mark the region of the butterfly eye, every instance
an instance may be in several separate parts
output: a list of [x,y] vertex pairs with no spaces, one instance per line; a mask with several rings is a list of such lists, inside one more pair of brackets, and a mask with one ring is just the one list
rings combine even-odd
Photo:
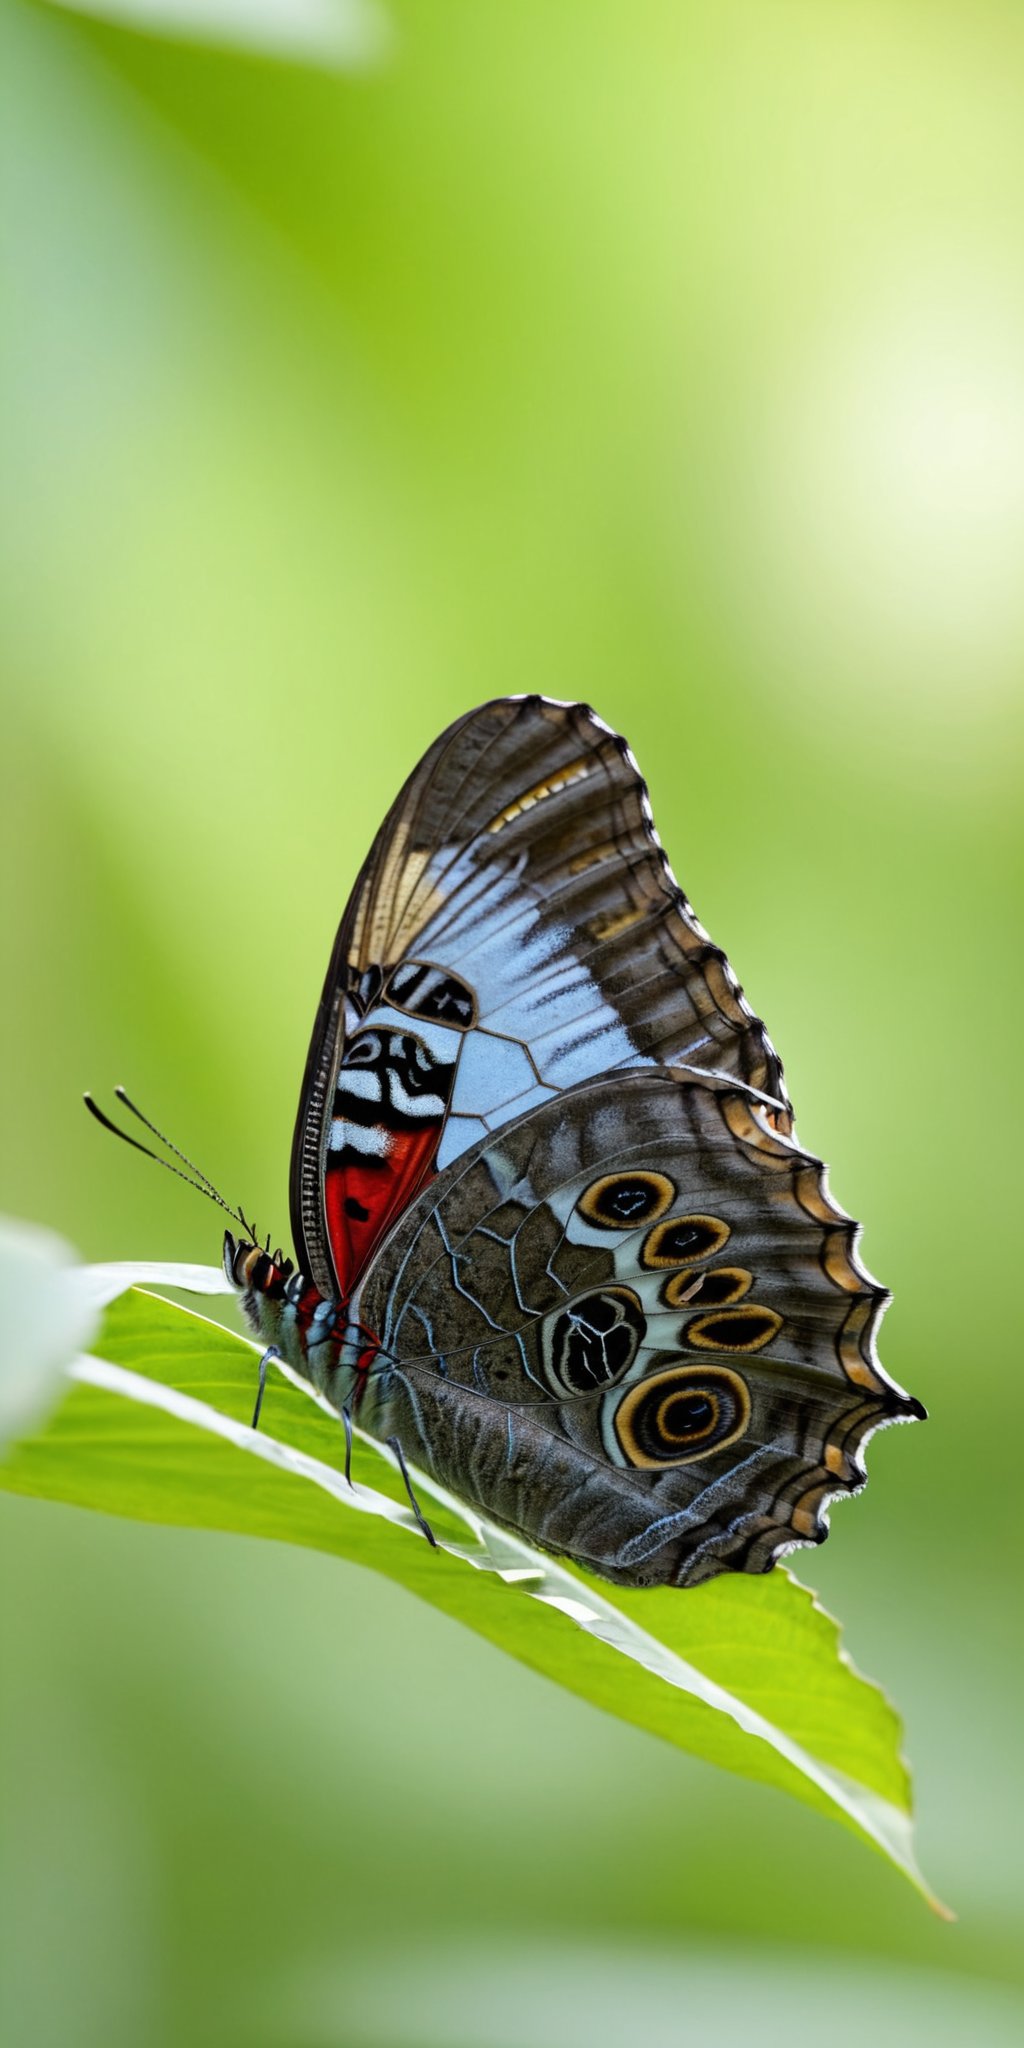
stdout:
[[750,1396],[744,1381],[729,1368],[672,1367],[628,1388],[614,1415],[614,1432],[621,1450],[630,1466],[647,1469],[681,1465],[733,1443],[746,1431],[750,1417]]
[[686,1327],[685,1340],[687,1344],[718,1351],[758,1351],[771,1340],[782,1326],[783,1318],[771,1309],[752,1303],[737,1308],[694,1318]]
[[631,1366],[646,1333],[646,1321],[638,1295],[626,1287],[609,1287],[577,1299],[561,1312],[545,1332],[545,1366],[552,1388],[575,1396],[602,1389],[620,1379]]
[[726,1306],[742,1299],[749,1291],[753,1283],[752,1274],[744,1268],[723,1266],[697,1272],[684,1268],[671,1274],[662,1285],[660,1299],[668,1307],[684,1306],[691,1302],[702,1310]]
[[580,1197],[577,1206],[581,1214],[590,1222],[602,1228],[622,1230],[653,1222],[663,1215],[675,1197],[676,1190],[672,1182],[662,1173],[644,1170],[606,1175],[591,1184]]
[[705,1259],[722,1250],[731,1234],[729,1225],[720,1219],[708,1215],[694,1214],[669,1219],[658,1224],[645,1239],[641,1251],[641,1262],[648,1268],[673,1267]]

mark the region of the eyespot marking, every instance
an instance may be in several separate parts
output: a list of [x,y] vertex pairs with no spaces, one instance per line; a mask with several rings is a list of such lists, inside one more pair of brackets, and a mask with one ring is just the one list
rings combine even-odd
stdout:
[[640,1298],[628,1287],[614,1285],[595,1290],[569,1303],[545,1328],[543,1349],[546,1374],[554,1390],[574,1396],[595,1392],[615,1383],[630,1369],[648,1329]]
[[761,1349],[777,1334],[784,1320],[775,1311],[758,1304],[750,1303],[743,1306],[694,1318],[686,1327],[684,1341],[689,1345],[715,1350],[753,1352]]
[[740,1301],[749,1291],[753,1283],[753,1276],[745,1268],[724,1266],[700,1271],[684,1268],[671,1274],[662,1285],[660,1299],[668,1307],[679,1307],[692,1300],[702,1313],[706,1309],[724,1307]]
[[637,1169],[603,1176],[589,1186],[579,1198],[577,1208],[587,1220],[601,1228],[623,1230],[653,1222],[663,1215],[674,1199],[676,1191],[672,1182],[662,1173]]
[[750,1391],[738,1374],[725,1367],[673,1366],[629,1387],[620,1401],[613,1418],[616,1440],[629,1465],[642,1469],[656,1469],[685,1464],[734,1443],[746,1430],[750,1417]]
[[712,1256],[723,1249],[731,1234],[730,1226],[721,1219],[705,1215],[693,1214],[660,1221],[646,1238],[641,1249],[641,1263],[648,1268],[669,1268],[683,1266]]

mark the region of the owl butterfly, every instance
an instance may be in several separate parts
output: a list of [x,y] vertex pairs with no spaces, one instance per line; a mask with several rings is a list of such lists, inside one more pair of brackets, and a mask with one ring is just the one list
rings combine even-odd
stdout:
[[798,1147],[776,1051],[673,879],[654,829],[645,787],[626,745],[585,706],[529,697],[493,701],[458,721],[425,754],[381,827],[340,925],[314,1027],[294,1136],[290,1214],[299,1266],[228,1233],[224,1261],[252,1328],[351,1421],[404,1453],[490,1519],[623,1585],[695,1585],[729,1569],[764,1573],[789,1548],[825,1539],[828,1501],[864,1484],[863,1446],[876,1427],[925,1413],[883,1373],[873,1339],[887,1297],[856,1261],[857,1228],[830,1199],[821,1163]]

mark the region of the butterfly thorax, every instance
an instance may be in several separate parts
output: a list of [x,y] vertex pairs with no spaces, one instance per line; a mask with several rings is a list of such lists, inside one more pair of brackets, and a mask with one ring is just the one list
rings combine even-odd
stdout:
[[225,1232],[224,1267],[228,1278],[239,1292],[242,1312],[252,1331],[265,1347],[275,1347],[286,1362],[340,1408],[348,1400],[357,1403],[379,1349],[374,1337],[352,1314],[351,1300],[325,1298],[289,1260]]

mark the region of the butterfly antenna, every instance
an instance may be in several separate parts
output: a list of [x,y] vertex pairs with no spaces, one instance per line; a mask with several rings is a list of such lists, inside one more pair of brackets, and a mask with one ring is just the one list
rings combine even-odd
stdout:
[[188,1168],[198,1182],[202,1183],[215,1198],[224,1201],[215,1185],[204,1172],[139,1109],[119,1084],[114,1091],[117,1098],[137,1120]]
[[252,1242],[259,1242],[241,1210],[231,1207],[204,1174],[135,1107],[121,1087],[114,1090],[121,1102],[171,1151],[195,1174],[195,1178],[167,1160],[114,1123],[99,1106],[89,1091],[84,1093],[83,1100],[90,1113],[103,1128],[185,1182],[190,1188],[206,1196],[241,1225],[243,1231]]

